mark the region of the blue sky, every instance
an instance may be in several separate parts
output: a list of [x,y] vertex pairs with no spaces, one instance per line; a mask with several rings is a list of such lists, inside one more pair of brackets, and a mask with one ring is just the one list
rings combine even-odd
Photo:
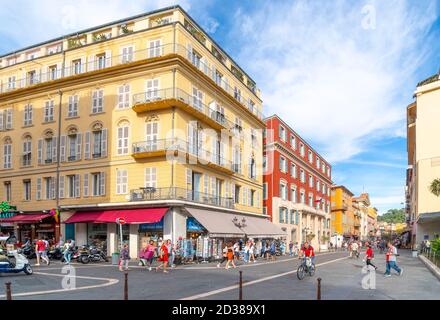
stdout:
[[163,0],[111,1],[61,0],[17,0],[3,3],[0,13],[0,54],[71,32],[151,10],[178,3],[222,46],[257,83],[262,92],[266,115],[277,113],[333,164],[333,178],[335,183],[345,185],[356,194],[369,191],[372,203],[382,213],[390,208],[401,207],[404,197],[406,158],[406,106],[413,101],[412,95],[417,82],[437,72],[440,66],[440,5],[435,1],[386,0],[368,1],[319,1],[207,0],[185,0],[181,1]]

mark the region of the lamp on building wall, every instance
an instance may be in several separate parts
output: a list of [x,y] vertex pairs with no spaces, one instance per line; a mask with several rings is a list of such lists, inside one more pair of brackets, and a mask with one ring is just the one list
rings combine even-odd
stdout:
[[243,217],[241,221],[236,217],[235,216],[232,220],[233,224],[239,228],[245,227],[246,225],[246,219]]

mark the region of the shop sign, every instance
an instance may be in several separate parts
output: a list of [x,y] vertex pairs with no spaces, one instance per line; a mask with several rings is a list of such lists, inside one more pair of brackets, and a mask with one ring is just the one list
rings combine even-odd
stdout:
[[8,202],[4,201],[0,203],[0,212],[3,213],[8,213],[10,211],[17,210],[16,206],[11,206]]
[[139,227],[139,232],[143,232],[157,230],[163,230],[163,217],[160,222],[155,223],[148,223],[140,224]]
[[187,220],[187,231],[191,231],[202,232],[206,231],[206,230],[196,219],[192,217],[188,217]]
[[0,219],[5,219],[10,218],[16,215],[14,212],[0,212]]

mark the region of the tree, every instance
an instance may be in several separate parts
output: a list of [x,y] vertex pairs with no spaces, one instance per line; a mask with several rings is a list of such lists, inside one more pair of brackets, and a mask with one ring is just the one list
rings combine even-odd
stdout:
[[389,209],[386,213],[380,216],[378,216],[378,221],[381,222],[383,221],[389,223],[404,223],[406,220],[406,215],[404,209]]
[[437,178],[432,181],[430,185],[430,192],[437,196],[438,198],[440,195],[440,179]]

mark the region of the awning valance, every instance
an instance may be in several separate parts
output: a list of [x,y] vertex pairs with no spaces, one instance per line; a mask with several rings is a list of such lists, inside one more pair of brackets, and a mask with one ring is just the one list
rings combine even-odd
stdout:
[[252,238],[270,238],[285,237],[287,234],[279,227],[268,220],[267,218],[263,217],[248,216],[244,216],[244,224],[241,228],[246,234],[247,237]]
[[207,210],[192,208],[187,207],[186,210],[201,224],[207,229],[211,237],[220,237],[231,238],[238,237],[240,238],[245,236],[245,233],[241,229],[234,225],[233,221],[234,215],[218,211]]
[[39,213],[41,214],[19,214],[9,218],[0,219],[0,222],[11,223],[35,223],[40,221],[51,216],[51,214],[45,214]]
[[169,208],[167,207],[163,207],[159,208],[132,209],[110,210],[99,211],[81,212],[77,212],[63,223],[116,223],[116,219],[120,218],[124,218],[127,224],[156,223],[160,221],[165,214]]

